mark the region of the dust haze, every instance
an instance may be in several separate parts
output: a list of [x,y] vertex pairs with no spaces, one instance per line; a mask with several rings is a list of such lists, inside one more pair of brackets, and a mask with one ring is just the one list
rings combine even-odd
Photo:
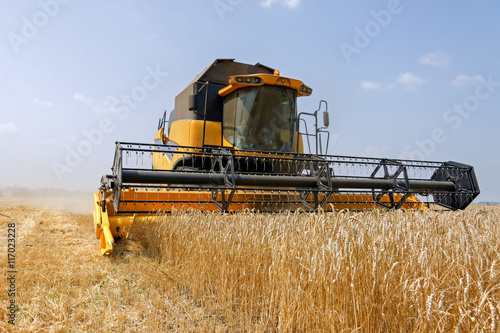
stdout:
[[91,214],[93,211],[93,193],[89,192],[70,191],[59,189],[36,189],[13,187],[9,187],[7,188],[0,188],[0,206],[8,206],[12,205],[19,206],[30,206],[45,209],[77,214]]

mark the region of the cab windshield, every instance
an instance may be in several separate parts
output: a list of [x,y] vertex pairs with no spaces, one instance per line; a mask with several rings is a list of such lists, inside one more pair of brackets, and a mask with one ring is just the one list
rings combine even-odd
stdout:
[[294,152],[294,140],[296,108],[296,93],[293,89],[277,86],[265,86],[247,87],[236,91],[226,97],[224,102],[223,129],[224,138],[236,148],[252,150],[280,152]]

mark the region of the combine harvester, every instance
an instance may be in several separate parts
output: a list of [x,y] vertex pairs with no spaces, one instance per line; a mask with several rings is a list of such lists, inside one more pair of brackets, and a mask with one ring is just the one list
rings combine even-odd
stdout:
[[[348,209],[352,210],[381,209],[427,209],[432,203],[452,210],[465,209],[480,192],[472,166],[459,163],[399,160],[327,155],[329,136],[329,118],[327,103],[321,100],[318,110],[311,113],[297,111],[297,97],[312,95],[312,89],[298,80],[280,76],[279,71],[260,64],[252,65],[235,62],[231,59],[218,59],[198,75],[175,99],[175,109],[166,120],[166,112],[159,122],[154,144],[117,142],[112,173],[102,177],[99,192],[95,194],[95,230],[103,254],[112,253],[115,239],[127,237],[127,227],[136,222],[144,222],[159,214],[167,214],[174,210],[193,210],[232,212],[243,211],[275,212],[300,209],[307,211]],[[318,115],[322,114],[323,128],[318,125]],[[307,119],[315,128],[308,132]]]

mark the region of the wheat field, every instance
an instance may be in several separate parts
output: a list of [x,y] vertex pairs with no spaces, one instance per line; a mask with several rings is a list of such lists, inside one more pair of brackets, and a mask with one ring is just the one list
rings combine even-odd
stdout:
[[190,212],[152,218],[150,223],[134,226],[129,240],[121,242],[113,255],[105,257],[99,255],[90,214],[75,214],[18,205],[2,205],[0,209],[0,223],[2,235],[0,268],[7,272],[6,247],[7,224],[16,221],[17,310],[15,326],[7,322],[7,282],[3,279],[0,295],[0,330],[20,332],[337,332],[499,332],[500,292],[499,231],[500,211],[498,207],[474,206],[462,212],[430,211],[376,211],[362,212],[255,214],[250,213],[228,214]]

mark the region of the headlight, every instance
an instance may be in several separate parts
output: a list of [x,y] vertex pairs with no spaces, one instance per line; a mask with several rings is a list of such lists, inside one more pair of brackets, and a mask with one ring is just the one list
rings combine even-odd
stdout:
[[312,93],[312,89],[304,85],[301,85],[299,89],[300,92],[306,94],[310,94]]
[[259,77],[234,77],[235,81],[239,83],[254,84],[261,84],[263,83],[263,79]]

